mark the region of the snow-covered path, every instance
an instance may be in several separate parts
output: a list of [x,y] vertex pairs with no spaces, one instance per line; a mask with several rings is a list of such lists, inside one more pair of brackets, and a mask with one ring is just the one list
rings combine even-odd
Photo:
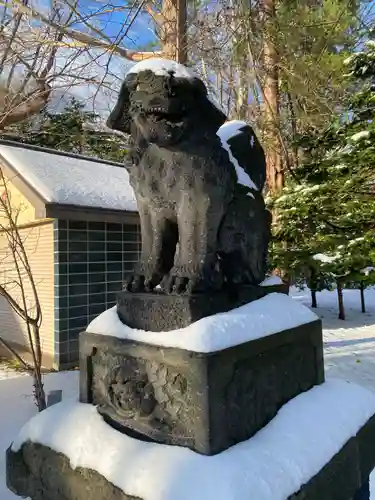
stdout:
[[[337,301],[335,292],[322,292],[318,294],[318,308],[314,311],[323,319],[326,376],[344,379],[362,385],[375,392],[375,290],[371,289],[366,291],[367,313],[360,313],[360,295],[358,290],[344,290],[344,297],[347,319],[343,321],[337,319]],[[0,365],[0,500],[15,500],[19,498],[7,490],[5,483],[5,451],[20,428],[36,411],[32,396],[32,383],[30,377],[10,370]],[[50,374],[45,377],[45,383],[47,391],[54,389],[63,389],[64,399],[78,396],[78,372],[64,372],[66,373]],[[293,290],[292,294],[295,300],[300,301],[309,307],[310,303],[309,292]],[[372,496],[375,500],[375,478]]]

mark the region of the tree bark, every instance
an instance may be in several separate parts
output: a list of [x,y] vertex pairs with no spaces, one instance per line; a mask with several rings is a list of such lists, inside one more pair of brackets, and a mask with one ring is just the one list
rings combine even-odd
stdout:
[[281,148],[279,130],[279,58],[275,40],[276,27],[275,26],[276,13],[275,6],[275,0],[263,0],[264,30],[264,42],[263,46],[264,60],[264,119],[267,168],[267,180],[268,188],[271,193],[276,193],[280,192],[284,185],[284,176],[282,168],[281,153]]
[[311,290],[311,307],[313,308],[317,308],[317,303],[316,290],[312,289]]
[[161,30],[162,52],[164,58],[171,59],[176,61],[182,64],[186,64],[187,60],[187,13],[186,0],[164,0],[162,7],[162,23]]
[[364,293],[365,287],[363,281],[361,281],[360,284],[360,288],[361,306],[361,312],[364,313],[366,312],[365,301],[365,297]]
[[316,294],[317,284],[317,280],[316,273],[314,268],[310,268],[310,278],[309,283],[311,294],[311,307],[313,308],[317,308],[317,299]]
[[343,320],[345,320],[345,311],[343,297],[342,283],[339,281],[337,281],[337,288],[338,302],[339,312],[338,319]]

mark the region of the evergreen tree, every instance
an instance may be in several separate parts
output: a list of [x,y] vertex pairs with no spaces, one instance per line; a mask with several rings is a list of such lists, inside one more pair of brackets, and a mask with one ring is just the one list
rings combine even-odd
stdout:
[[265,147],[268,164],[270,189],[282,187],[284,173],[294,168],[299,161],[300,149],[294,147],[296,137],[307,131],[309,127],[319,128],[328,123],[348,90],[342,71],[342,63],[349,51],[360,40],[359,2],[355,1],[344,3],[340,0],[262,0],[253,2],[226,0],[215,5],[207,0],[202,2],[203,19],[199,18],[190,29],[194,33],[190,53],[198,61],[204,61],[205,72],[211,80],[216,74],[216,83],[222,103],[231,117],[248,120],[255,126]]
[[271,202],[277,213],[275,224],[275,237],[272,254],[275,266],[281,267],[300,280],[305,280],[312,286],[314,281],[327,285],[334,282],[340,286],[349,281],[372,281],[371,272],[365,280],[362,270],[375,265],[375,124],[374,120],[375,100],[375,42],[366,43],[366,51],[351,56],[346,62],[349,68],[348,77],[355,92],[346,102],[345,111],[340,113],[323,132],[301,138],[304,161],[289,179],[280,197]]
[[83,104],[73,97],[61,113],[53,113],[45,110],[31,120],[23,122],[6,134],[2,134],[2,138],[11,138],[20,142],[78,154],[82,154],[112,161],[123,162],[127,152],[123,138],[112,134],[107,134],[96,130],[99,125],[98,120],[99,116],[92,112],[85,110]]

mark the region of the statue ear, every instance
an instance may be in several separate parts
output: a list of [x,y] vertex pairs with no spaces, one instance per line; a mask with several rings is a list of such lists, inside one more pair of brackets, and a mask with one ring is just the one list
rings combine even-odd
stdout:
[[211,100],[207,92],[206,86],[204,84],[200,79],[196,78],[194,82],[194,86],[196,90],[196,97],[198,102],[199,110],[200,115],[207,125],[216,132],[222,125],[226,122],[227,118],[223,111]]
[[204,116],[208,117],[206,119],[214,128],[215,132],[226,122],[227,118],[223,111],[222,111],[210,100],[209,96],[206,96],[206,105],[203,113],[208,113]]
[[117,102],[114,108],[110,114],[107,120],[107,126],[112,129],[120,131],[125,133],[130,134],[130,130],[131,120],[129,113],[130,99],[130,95],[126,79],[122,85],[119,93]]

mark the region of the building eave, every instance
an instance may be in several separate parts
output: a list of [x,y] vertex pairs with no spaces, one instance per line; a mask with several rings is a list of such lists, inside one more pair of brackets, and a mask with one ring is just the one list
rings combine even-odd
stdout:
[[80,220],[103,222],[107,222],[131,224],[139,224],[139,217],[138,212],[111,209],[100,207],[94,207],[68,204],[54,203],[49,202],[45,204],[45,213],[47,218],[59,219]]
[[19,190],[22,195],[34,206],[35,210],[35,217],[38,219],[42,219],[46,218],[46,200],[42,197],[40,193],[33,188],[12,166],[0,153],[0,166],[6,178],[15,188]]

